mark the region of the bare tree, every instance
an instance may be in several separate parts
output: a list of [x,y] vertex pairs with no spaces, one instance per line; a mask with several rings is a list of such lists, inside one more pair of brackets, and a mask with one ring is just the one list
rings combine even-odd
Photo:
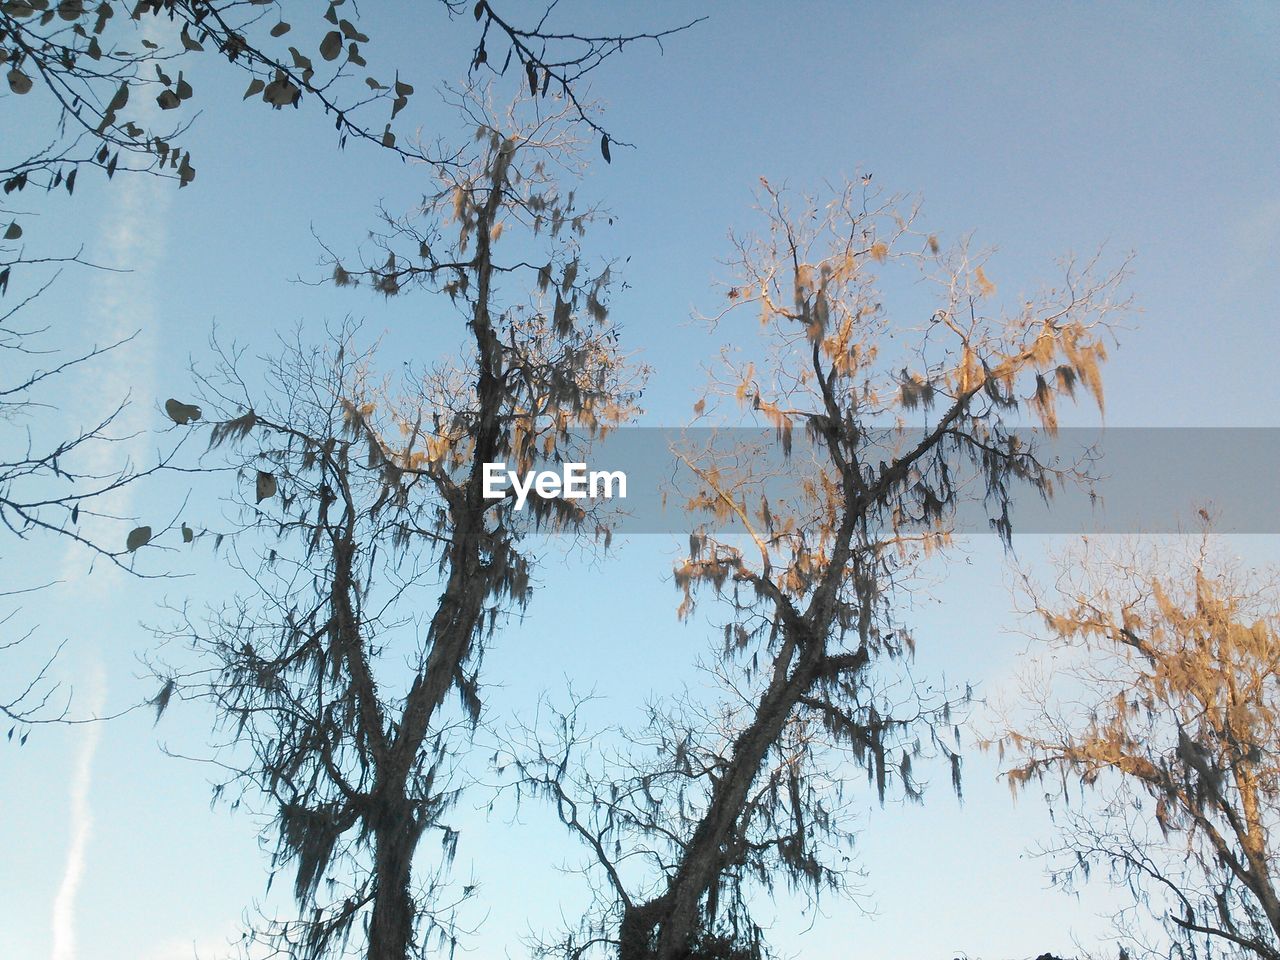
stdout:
[[[339,148],[355,137],[408,160],[425,157],[416,145],[398,141],[393,125],[415,90],[390,64],[370,70],[366,57],[371,40],[363,31],[357,6],[340,1],[283,6],[254,0],[101,0],[6,0],[0,4],[0,98],[26,112],[0,146],[0,181],[6,198],[34,189],[72,193],[84,168],[99,168],[109,179],[119,172],[142,172],[171,178],[184,187],[195,180],[196,166],[185,144],[195,90],[193,69],[214,57],[245,76],[245,100],[256,99],[275,109],[313,104],[334,121]],[[149,523],[136,524],[117,544],[85,533],[79,517],[101,510],[115,492],[170,464],[171,452],[144,469],[120,458],[111,471],[83,468],[84,454],[118,440],[123,404],[87,413],[93,422],[74,434],[39,440],[18,423],[21,415],[48,401],[37,395],[76,367],[90,363],[121,344],[104,342],[42,366],[41,328],[24,328],[21,319],[49,280],[39,268],[80,261],[80,253],[31,254],[23,230],[31,224],[22,213],[0,203],[0,298],[21,284],[16,305],[0,312],[0,354],[24,361],[6,365],[0,395],[0,525],[23,538],[38,531],[59,533],[133,571],[133,552],[165,532]],[[600,148],[609,159],[609,137],[575,92],[583,77],[626,46],[641,42],[657,43],[688,25],[659,31],[597,35],[560,27],[552,5],[529,25],[490,4],[440,0],[431,6],[450,16],[473,15],[479,35],[469,63],[472,71],[513,72],[536,93],[565,100],[576,119],[600,137]],[[172,398],[170,415],[182,427],[199,418],[197,409]],[[297,12],[299,23],[284,20],[285,9]]]
[[[466,161],[435,168],[440,180],[421,216],[399,223],[383,244],[410,243],[413,252],[366,270],[333,269],[343,285],[368,277],[384,294],[422,287],[461,320],[456,329],[434,321],[429,335],[460,350],[399,387],[379,381],[372,355],[356,351],[343,333],[328,351],[296,345],[271,363],[267,391],[247,386],[239,356],[228,352],[219,374],[205,379],[205,406],[214,414],[213,443],[233,450],[251,491],[243,505],[246,530],[232,539],[234,564],[252,577],[256,590],[206,618],[185,615],[175,634],[195,644],[198,666],[170,673],[158,705],[176,696],[211,700],[224,724],[228,787],[266,801],[277,864],[294,869],[299,918],[258,924],[253,936],[288,957],[335,957],[354,937],[369,960],[400,960],[419,955],[437,935],[451,950],[459,931],[443,872],[458,837],[444,818],[457,788],[450,772],[466,755],[469,732],[482,713],[480,669],[486,641],[510,611],[528,603],[534,559],[520,543],[535,528],[595,536],[596,524],[576,501],[536,498],[518,511],[512,498],[485,498],[483,464],[566,458],[584,441],[629,416],[638,394],[606,317],[610,270],[589,270],[578,243],[591,217],[548,172],[576,166],[576,144],[559,119],[503,132],[486,120]],[[421,839],[430,832],[441,836],[446,862],[425,870]],[[256,528],[273,541],[255,557],[237,547]],[[531,266],[529,252],[540,245],[547,262]]]
[[[579,929],[542,948],[555,956],[616,955],[622,960],[762,956],[768,948],[751,916],[748,883],[785,883],[813,894],[840,886],[849,859],[834,856],[848,839],[849,770],[863,770],[882,800],[892,784],[913,800],[921,792],[911,762],[931,749],[947,756],[959,789],[958,731],[947,730],[948,698],[919,690],[904,666],[915,642],[897,608],[923,558],[949,543],[953,512],[962,503],[987,504],[995,531],[1009,543],[1009,505],[1019,487],[1044,498],[1081,475],[1078,466],[1043,460],[1035,437],[1015,431],[1025,412],[1051,433],[1056,427],[1055,402],[1082,386],[1101,404],[1099,365],[1121,275],[1068,264],[1064,285],[1001,313],[984,262],[962,244],[947,250],[915,228],[915,211],[874,201],[864,180],[824,203],[808,200],[790,211],[782,194],[764,182],[766,234],[735,241],[735,276],[720,323],[750,304],[766,337],[760,366],[731,362],[711,391],[776,430],[775,450],[688,448],[688,505],[698,525],[675,577],[686,618],[707,593],[722,613],[724,644],[712,668],[729,696],[716,707],[661,709],[650,719],[647,761],[634,751],[594,772],[573,760],[581,738],[567,719],[563,734],[514,752],[519,785],[551,799],[565,824],[588,845],[604,892]],[[936,309],[917,323],[890,320],[881,288],[903,266],[921,269],[940,294]]]
[[[196,178],[190,152],[179,145],[188,121],[154,121],[154,103],[165,117],[180,115],[197,92],[182,67],[212,55],[242,72],[249,83],[243,99],[257,98],[274,109],[314,102],[334,123],[341,146],[351,138],[368,141],[408,159],[423,159],[421,152],[398,142],[391,126],[415,90],[391,65],[381,80],[366,71],[369,36],[362,31],[358,8],[340,0],[284,6],[259,0],[105,0],[95,5],[78,0],[8,0],[0,6],[0,62],[10,95],[39,101],[34,145],[16,137],[0,160],[0,177],[6,194],[33,186],[73,190],[81,167],[99,167],[112,177],[118,169],[142,170],[174,177],[183,187]],[[599,135],[607,158],[608,134],[584,108],[575,89],[585,75],[628,45],[641,42],[657,43],[692,24],[653,32],[596,35],[559,27],[553,3],[529,26],[482,0],[473,6],[460,0],[438,0],[432,6],[453,17],[468,11],[481,31],[471,56],[471,68],[506,73],[510,67],[533,92],[564,97],[578,118]],[[283,19],[289,8],[303,15],[297,24]]]
[[[123,425],[128,396],[93,414],[91,422],[65,432],[54,420],[70,380],[127,342],[92,343],[76,351],[59,350],[50,324],[41,319],[40,300],[63,268],[92,269],[77,257],[58,259],[26,258],[13,241],[0,244],[0,428],[0,558],[8,561],[0,602],[14,603],[48,585],[58,575],[13,562],[34,541],[57,539],[76,545],[91,562],[106,561],[136,577],[155,576],[154,568],[136,563],[138,550],[182,528],[179,520],[138,522],[121,509],[119,497],[138,484],[173,468],[184,438],[182,432],[142,465],[125,453],[134,433]],[[30,724],[68,720],[68,701],[50,673],[56,650],[29,677],[8,679],[0,691],[0,713],[12,721],[9,738]],[[34,630],[18,630],[18,610],[13,607],[0,613],[0,657],[11,658],[16,648],[32,640]],[[10,267],[16,265],[48,271],[43,281],[33,284],[31,275],[21,277],[10,291]],[[200,416],[197,409],[170,399],[170,415],[184,424]],[[29,730],[17,737],[24,744]]]
[[[6,740],[12,742],[17,734],[18,745],[24,745],[30,732],[26,727],[30,724],[40,722],[57,722],[67,718],[66,704],[57,702],[60,685],[50,677],[50,671],[59,651],[55,651],[19,689],[0,692],[0,717],[10,722]],[[0,642],[0,655],[10,654],[33,636],[34,630],[29,630],[10,637],[8,631],[18,612],[14,610],[0,617],[0,629],[6,632]],[[0,592],[0,599],[7,600],[17,594],[30,592],[25,590]]]
[[[81,518],[126,520],[103,512],[112,494],[170,467],[177,450],[177,444],[143,468],[126,458],[105,472],[97,464],[103,452],[131,438],[121,431],[120,419],[129,398],[122,398],[106,411],[98,411],[93,422],[68,435],[50,437],[32,425],[34,415],[57,409],[60,390],[73,371],[124,345],[127,340],[93,345],[68,356],[48,343],[49,326],[29,320],[30,309],[57,277],[18,297],[0,315],[0,355],[7,355],[6,369],[10,374],[0,381],[0,523],[8,533],[22,540],[39,533],[60,535],[77,543],[93,554],[134,572],[131,554],[163,532],[147,527],[145,537],[139,531],[109,542],[81,529]],[[182,426],[199,418],[198,409],[170,400],[169,415]]]
[[[1132,895],[1133,903],[1116,918],[1133,951],[1152,955],[1280,957],[1280,892],[1276,880],[1280,769],[1275,750],[1280,737],[1280,595],[1275,574],[1226,561],[1207,535],[1181,548],[1132,542],[1107,548],[1087,539],[1061,558],[1055,586],[1048,593],[1026,580],[1046,646],[1002,737],[994,743],[1017,758],[1005,775],[1015,792],[1042,784],[1054,808],[1061,841],[1048,850],[1057,883],[1079,884],[1095,866]],[[1169,934],[1163,945],[1143,936],[1142,912],[1157,917]]]

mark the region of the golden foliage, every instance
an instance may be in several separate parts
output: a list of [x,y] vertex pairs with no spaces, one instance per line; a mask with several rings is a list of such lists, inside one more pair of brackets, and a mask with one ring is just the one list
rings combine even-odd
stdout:
[[[1065,820],[1064,849],[1079,852],[1076,870],[1098,862],[1122,866],[1116,876],[1139,898],[1173,889],[1190,910],[1217,920],[1206,933],[1269,942],[1280,919],[1272,870],[1280,806],[1280,759],[1273,748],[1280,740],[1280,590],[1275,572],[1248,569],[1221,559],[1207,533],[1198,542],[1148,547],[1129,542],[1103,551],[1087,540],[1059,560],[1059,582],[1047,600],[1033,587],[1032,599],[1046,630],[1045,642],[1060,669],[1043,675],[1028,691],[1034,710],[1023,719],[1010,719],[995,743],[1016,753],[1015,765],[1006,774],[1011,789],[1078,782],[1102,791],[1100,809],[1120,803],[1135,813],[1117,822],[1095,820],[1087,813]],[[1176,940],[1184,931],[1175,922],[1169,929]],[[1215,898],[1205,891],[1233,891]]]
[[975,279],[978,287],[979,295],[984,298],[992,296],[996,293],[996,286],[987,278],[983,266],[978,266],[975,272]]

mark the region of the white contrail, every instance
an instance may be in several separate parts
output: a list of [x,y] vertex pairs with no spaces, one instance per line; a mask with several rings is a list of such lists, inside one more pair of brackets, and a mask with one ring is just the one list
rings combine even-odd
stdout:
[[[53,904],[51,960],[76,960],[76,908],[93,822],[89,795],[92,765],[102,731],[100,722],[83,725],[70,788],[70,831],[64,873]],[[94,392],[100,396],[124,395],[132,386],[134,396],[150,397],[154,387],[153,306],[149,283],[134,283],[131,301],[118,277],[111,276],[101,286],[97,310],[93,314],[104,331],[103,342],[114,342],[141,328],[142,334],[128,345],[128,373],[114,372],[97,379]],[[167,205],[167,198],[152,182],[123,184],[114,207],[120,214],[106,237],[120,259],[143,263],[156,253],[158,229],[148,239],[143,237]],[[92,577],[85,573],[83,551],[71,544],[63,557],[63,583],[59,590],[74,592],[80,603],[103,604],[120,585],[121,573],[111,565],[99,564]],[[91,667],[90,695],[74,705],[78,716],[97,716],[105,705],[106,681],[100,661]],[[92,452],[88,469],[106,473],[124,451],[124,445],[107,444]],[[130,491],[126,488],[109,496],[95,506],[120,515],[129,514]],[[143,416],[136,405],[124,415],[124,424],[136,430]]]
[[[96,360],[91,384],[79,391],[72,416],[90,420],[103,414],[103,404],[114,404],[128,395],[132,401],[113,425],[117,433],[136,436],[130,443],[93,443],[81,467],[92,474],[113,474],[125,457],[146,458],[148,427],[153,425],[156,384],[156,315],[152,279],[155,262],[164,256],[165,235],[164,222],[174,188],[171,182],[137,174],[118,186],[106,212],[107,226],[99,243],[109,259],[107,265],[129,269],[129,273],[100,275],[89,288],[92,301],[87,310],[91,340],[80,348],[116,343],[136,334],[133,340]],[[96,576],[82,580],[78,588],[100,597],[118,586],[119,573],[108,564],[99,564]],[[127,487],[93,503],[94,509],[121,516],[129,515],[130,491]],[[81,533],[100,542],[122,535],[117,525],[86,516],[80,528]],[[85,552],[73,545],[64,556],[61,580],[68,582],[82,578]]]
[[[82,326],[74,350],[105,346],[133,337],[128,343],[96,359],[88,385],[81,383],[69,418],[91,421],[128,396],[131,401],[113,424],[113,433],[134,436],[130,442],[90,444],[81,467],[91,473],[108,476],[118,470],[124,458],[146,457],[148,429],[154,425],[157,325],[154,289],[155,266],[166,256],[166,220],[176,186],[172,180],[143,174],[121,174],[108,191],[97,244],[93,245],[91,260],[124,273],[94,274],[83,313],[90,321]],[[69,583],[78,579],[81,598],[88,592],[100,598],[117,588],[120,572],[108,564],[96,564],[98,576],[83,579],[85,552],[74,545],[64,554],[61,580]],[[117,525],[88,516],[78,528],[83,535],[102,544],[122,535]],[[92,503],[95,510],[127,517],[132,490],[127,487]],[[171,40],[160,17],[145,17],[140,38],[161,45]],[[148,95],[132,118],[147,130],[160,120],[160,110]]]
[[[98,359],[92,387],[77,399],[98,404],[132,394],[134,402],[115,425],[127,433],[140,432],[147,426],[148,412],[144,407],[155,391],[155,309],[152,279],[155,263],[165,254],[164,222],[174,188],[171,182],[144,175],[125,176],[111,191],[100,241],[108,266],[130,269],[131,273],[100,276],[90,288],[93,301],[88,313],[90,337],[98,346],[119,341],[140,330],[138,337],[118,351]],[[80,728],[80,743],[70,784],[68,845],[62,878],[52,906],[51,960],[76,960],[77,900],[86,866],[93,825],[90,791],[93,763],[101,736],[101,723],[91,722]],[[63,557],[63,589],[73,591],[82,604],[88,596],[96,603],[104,603],[118,584],[119,570],[103,563],[92,577],[85,575],[83,551],[71,544]],[[106,701],[107,681],[101,660],[91,652],[88,696],[75,704],[79,716],[99,715]],[[121,454],[136,453],[142,444],[136,440],[129,444],[99,444],[89,454],[87,467],[93,473],[107,473],[117,466]],[[121,516],[128,515],[132,489],[126,488],[104,498],[95,507]],[[103,527],[87,518],[85,533],[95,537]],[[155,111],[147,107],[138,118],[145,123]],[[157,29],[149,20],[144,35]],[[89,409],[90,416],[101,411]]]
[[[53,903],[51,960],[75,960],[75,906],[86,863],[86,855],[92,827],[92,814],[89,797],[93,762],[101,735],[101,723],[89,723],[80,728],[81,739],[70,786],[69,839],[63,876]],[[96,662],[91,672],[91,689],[86,706],[95,713],[101,709],[105,693],[105,684],[101,664]]]
[[[143,333],[124,348],[124,356],[105,358],[115,369],[101,363],[90,397],[110,398],[130,392],[150,396],[154,374],[154,312],[149,284],[134,272],[132,284],[120,275],[108,275],[92,287],[97,302],[90,315],[103,343],[117,342],[140,328]],[[81,738],[70,785],[69,839],[63,875],[52,908],[52,960],[76,960],[76,908],[93,825],[89,793],[93,760],[100,740],[102,724],[94,722],[81,727]],[[169,185],[139,176],[120,185],[107,210],[109,226],[102,237],[115,265],[137,264],[143,274],[164,244],[158,229],[151,230],[168,205],[167,193],[156,188]],[[100,564],[94,576],[85,575],[83,551],[71,544],[63,555],[63,590],[74,591],[80,602],[103,602],[118,585],[119,571],[110,565]],[[77,716],[99,715],[105,703],[106,682],[101,663],[95,659],[90,671],[90,696],[75,704]],[[92,451],[86,465],[91,472],[107,473],[125,449],[119,444],[102,444]],[[94,507],[122,515],[128,514],[130,494],[127,488],[105,498]],[[140,419],[136,406],[125,413],[119,426],[136,430]],[[86,532],[95,535],[104,525],[88,520]]]

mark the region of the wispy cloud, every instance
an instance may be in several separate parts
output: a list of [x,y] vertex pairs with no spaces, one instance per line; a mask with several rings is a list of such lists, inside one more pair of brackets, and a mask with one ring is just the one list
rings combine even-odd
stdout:
[[[95,444],[83,468],[103,476],[119,470],[123,459],[147,456],[146,430],[154,425],[153,408],[156,389],[156,341],[157,315],[153,273],[165,250],[165,221],[174,188],[169,181],[140,175],[125,178],[110,200],[97,246],[102,264],[129,272],[100,274],[89,287],[86,313],[90,322],[85,326],[94,346],[134,339],[96,361],[92,380],[80,394],[70,415],[84,419],[102,416],[104,404],[114,404],[127,397],[132,400],[112,427],[115,434],[136,437],[132,442]],[[95,511],[118,516],[129,516],[130,489],[126,487],[94,504]],[[102,597],[118,573],[101,564],[100,574],[78,585]],[[84,553],[70,548],[64,558],[62,580],[75,580],[83,570]],[[86,518],[81,531],[97,540],[120,534],[115,525]]]
[[[69,803],[69,840],[62,879],[53,903],[51,960],[73,960],[76,956],[76,903],[84,873],[93,823],[90,796],[93,763],[101,736],[102,726],[98,723],[90,723],[80,728],[80,742],[71,779]],[[105,700],[105,680],[100,662],[94,664],[90,677],[90,688],[85,706],[92,712],[99,712]]]
[[[117,272],[96,273],[86,287],[85,324],[80,328],[78,349],[132,340],[98,359],[88,382],[67,410],[72,417],[94,422],[125,397],[132,400],[113,424],[112,434],[133,437],[130,442],[94,444],[83,467],[94,474],[108,475],[120,470],[123,459],[145,457],[148,449],[146,431],[154,425],[153,410],[156,388],[156,348],[158,323],[154,277],[166,251],[168,214],[176,188],[173,180],[142,174],[118,176],[106,194],[96,241],[89,246],[92,261]],[[132,488],[126,487],[93,504],[96,512],[128,517]],[[76,586],[101,598],[112,588],[120,572],[103,563],[96,576]],[[84,551],[69,548],[63,560],[61,579],[66,582],[84,578]],[[151,97],[141,97],[139,110],[130,118],[148,129],[161,120],[159,109]],[[144,18],[142,38],[158,44],[173,41],[160,17]],[[80,532],[99,541],[120,533],[114,525],[86,517]]]
[[231,945],[238,939],[235,935],[234,928],[229,928],[225,933],[205,935],[194,939],[175,938],[166,940],[143,952],[138,960],[202,960],[225,955]]
[[[81,399],[99,405],[131,395],[135,401],[115,424],[117,433],[141,435],[149,423],[149,401],[155,393],[156,312],[153,272],[165,249],[165,223],[174,188],[171,182],[141,175],[121,178],[110,192],[97,244],[98,263],[130,272],[100,274],[89,288],[87,336],[99,345],[117,342],[138,334],[127,346],[100,359],[91,388]],[[65,866],[52,908],[51,960],[74,960],[77,956],[77,904],[86,868],[93,827],[91,796],[92,772],[103,724],[95,722],[79,727],[80,737],[69,788],[69,829]],[[62,561],[64,583],[82,599],[88,593],[99,600],[107,596],[119,572],[109,565],[100,565],[92,578],[85,574],[82,552],[70,546]],[[89,652],[87,695],[75,702],[79,716],[101,715],[106,702],[107,680],[98,654]],[[119,469],[121,457],[140,454],[143,443],[96,445],[86,469],[103,475]],[[94,506],[107,514],[126,516],[130,513],[131,488],[125,487]],[[101,414],[101,410],[76,403],[76,413]],[[148,107],[139,118],[144,123],[155,110]]]
[[1273,287],[1276,267],[1280,257],[1280,198],[1273,197],[1254,203],[1236,223],[1229,236],[1236,247],[1230,259],[1230,268],[1225,280],[1226,287],[1233,293],[1253,293],[1260,296]]

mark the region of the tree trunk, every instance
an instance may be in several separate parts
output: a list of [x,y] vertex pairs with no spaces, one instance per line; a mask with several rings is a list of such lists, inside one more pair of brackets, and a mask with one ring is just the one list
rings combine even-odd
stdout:
[[414,819],[407,801],[390,805],[381,817],[375,831],[374,870],[376,890],[370,922],[367,960],[409,960],[414,931],[415,903],[411,893],[412,861],[421,829]]
[[[810,688],[822,659],[822,644],[791,642],[799,651],[799,661],[789,678],[785,670],[791,657],[782,656],[773,679],[750,724],[735,740],[727,773],[716,783],[707,811],[696,828],[678,868],[662,897],[631,908],[623,922],[619,960],[676,960],[684,954],[697,931],[699,905],[723,871],[725,847],[734,839],[735,829],[750,790],[769,751],[779,737],[798,700]],[[657,944],[649,949],[656,932]]]

